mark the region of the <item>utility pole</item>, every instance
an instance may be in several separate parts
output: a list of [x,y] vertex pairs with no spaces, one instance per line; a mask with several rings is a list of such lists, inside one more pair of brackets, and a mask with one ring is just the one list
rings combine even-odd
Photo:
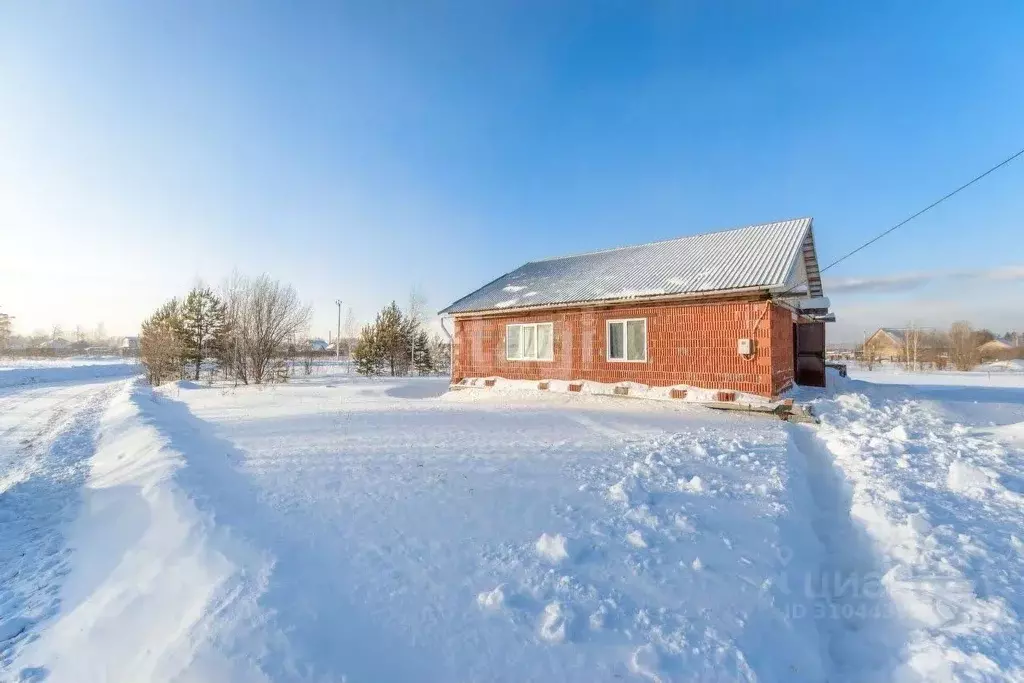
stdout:
[[343,303],[341,299],[337,299],[335,302],[338,308],[337,325],[337,334],[335,342],[336,348],[336,360],[340,360],[340,349],[341,327],[341,307]]

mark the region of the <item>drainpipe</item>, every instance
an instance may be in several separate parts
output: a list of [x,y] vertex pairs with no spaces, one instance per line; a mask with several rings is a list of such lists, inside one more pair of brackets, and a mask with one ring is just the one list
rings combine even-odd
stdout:
[[440,321],[441,327],[449,341],[449,352],[450,360],[449,358],[450,374],[450,384],[454,377],[454,342],[453,337],[445,325],[445,316],[441,316]]

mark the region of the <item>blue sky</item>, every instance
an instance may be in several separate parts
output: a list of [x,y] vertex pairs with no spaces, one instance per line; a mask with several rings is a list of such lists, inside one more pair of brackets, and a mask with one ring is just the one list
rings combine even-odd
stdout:
[[[170,3],[45,2],[0,4],[0,251],[0,304],[22,330],[104,322],[109,330],[130,333],[153,308],[200,278],[215,284],[231,271],[266,272],[293,284],[315,307],[315,333],[334,327],[334,299],[342,297],[362,320],[418,285],[434,310],[527,260],[803,215],[814,215],[820,260],[831,261],[1024,145],[1024,4],[1015,1],[911,3],[735,2],[239,3],[194,1]],[[862,328],[905,323],[944,324],[959,316],[1002,329],[1024,327],[1024,166],[1021,160],[828,273],[828,290],[839,318],[833,337],[859,338]]]

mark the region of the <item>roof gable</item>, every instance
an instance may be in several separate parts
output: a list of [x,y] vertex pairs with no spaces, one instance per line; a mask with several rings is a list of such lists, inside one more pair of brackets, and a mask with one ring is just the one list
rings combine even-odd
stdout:
[[812,218],[801,218],[679,238],[670,240],[530,262],[456,301],[440,313],[459,313],[631,299],[646,299],[664,296],[713,293],[757,289],[782,292],[794,286],[792,282],[798,263],[806,274],[810,295],[823,296],[811,228]]
[[904,343],[906,339],[906,330],[902,328],[881,328],[881,331],[892,339],[895,343]]

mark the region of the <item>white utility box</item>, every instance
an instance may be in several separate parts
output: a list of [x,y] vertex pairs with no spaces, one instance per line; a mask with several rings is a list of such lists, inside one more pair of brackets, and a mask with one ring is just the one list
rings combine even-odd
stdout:
[[747,338],[739,338],[737,345],[737,350],[738,354],[743,356],[752,355],[755,349],[755,343],[753,339]]

